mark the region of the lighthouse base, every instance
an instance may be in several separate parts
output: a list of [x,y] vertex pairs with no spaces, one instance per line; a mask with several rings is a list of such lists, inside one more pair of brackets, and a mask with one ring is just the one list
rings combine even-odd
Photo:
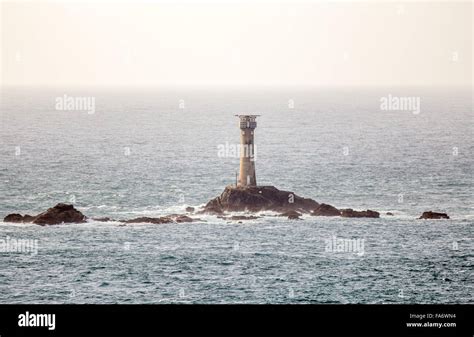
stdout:
[[212,213],[219,214],[225,212],[236,212],[247,211],[254,212],[265,211],[286,212],[291,210],[295,210],[304,213],[308,213],[317,208],[319,203],[311,199],[298,196],[292,192],[280,190],[273,186],[227,186],[221,195],[209,201],[204,208],[204,213]]

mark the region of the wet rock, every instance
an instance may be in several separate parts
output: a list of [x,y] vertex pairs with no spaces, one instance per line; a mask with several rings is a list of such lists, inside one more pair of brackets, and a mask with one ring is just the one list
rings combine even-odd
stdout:
[[27,215],[23,215],[15,213],[14,214],[10,214],[5,217],[3,221],[5,222],[20,223],[30,223],[33,221],[34,217],[35,216]]
[[341,217],[360,218],[378,218],[380,217],[380,213],[375,211],[369,210],[362,211],[358,211],[351,209],[342,209],[341,212]]
[[233,220],[235,221],[240,220],[252,220],[260,218],[261,217],[256,216],[252,216],[238,215],[233,215],[235,216],[225,217],[220,217],[227,220]]
[[429,211],[425,211],[419,218],[420,219],[450,219],[448,215],[445,213],[441,213]]
[[27,215],[27,214],[23,216],[23,221],[26,222],[31,222],[33,221],[35,217],[30,215]]
[[148,223],[157,224],[178,223],[184,223],[198,221],[204,221],[196,218],[192,218],[186,215],[176,214],[172,214],[167,216],[159,217],[142,217],[126,220],[123,222],[128,223]]
[[299,197],[292,192],[280,190],[273,186],[244,186],[246,187],[227,186],[221,195],[209,201],[201,212],[213,214],[221,214],[224,212],[240,212],[247,211],[252,212],[267,211],[286,212],[291,210],[295,210],[306,214],[320,205],[312,199]]
[[206,213],[216,215],[223,215],[224,213],[221,206],[218,202],[218,198],[215,198],[208,202],[208,203],[204,208],[203,210],[198,213]]
[[391,212],[387,212],[386,215],[391,216],[395,215]]
[[91,220],[99,222],[105,222],[116,221],[108,217],[102,217],[100,218],[92,218]]
[[291,220],[301,220],[300,217],[302,214],[296,211],[292,210],[291,211],[285,212],[279,215],[279,216],[283,216],[286,217]]
[[169,217],[160,217],[156,218],[152,217],[140,217],[136,218],[123,221],[126,223],[144,223],[161,224],[172,223],[173,221],[173,219]]
[[82,223],[86,222],[86,217],[79,211],[75,209],[73,205],[60,203],[57,205],[38,215],[33,219],[33,223],[40,225],[52,225],[64,223]]
[[194,220],[194,219],[188,216],[184,215],[178,215],[178,216],[174,218],[174,221],[178,223],[189,222],[193,222]]
[[195,208],[193,207],[186,207],[185,211],[186,209],[186,213],[187,212],[191,213],[195,211]]
[[311,214],[313,216],[339,216],[341,215],[341,211],[334,207],[334,206],[322,203],[316,209],[315,208]]
[[55,206],[35,216],[27,215],[22,216],[21,214],[11,214],[7,215],[4,219],[5,222],[28,223],[34,223],[40,225],[52,225],[64,223],[82,223],[86,222],[86,217],[79,211],[75,209],[73,205],[60,203]]

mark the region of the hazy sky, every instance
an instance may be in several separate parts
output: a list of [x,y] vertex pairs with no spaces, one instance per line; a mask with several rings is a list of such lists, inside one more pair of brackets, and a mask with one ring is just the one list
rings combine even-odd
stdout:
[[30,1],[2,2],[1,29],[2,84],[9,85],[197,85],[472,85],[472,26],[473,6],[471,2],[453,2],[381,3],[373,1],[361,2],[306,2],[235,1],[224,3],[197,0],[176,2],[128,1],[112,4],[108,2],[54,2]]

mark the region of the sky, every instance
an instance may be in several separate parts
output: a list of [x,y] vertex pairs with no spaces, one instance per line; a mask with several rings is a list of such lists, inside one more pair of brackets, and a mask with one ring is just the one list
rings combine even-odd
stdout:
[[209,1],[139,1],[113,3],[106,1],[2,1],[1,6],[1,85],[93,86],[194,86],[289,86],[409,86],[416,85],[439,86],[472,86],[472,28],[473,2],[446,1],[442,2],[310,1],[253,1],[235,0],[227,2]]

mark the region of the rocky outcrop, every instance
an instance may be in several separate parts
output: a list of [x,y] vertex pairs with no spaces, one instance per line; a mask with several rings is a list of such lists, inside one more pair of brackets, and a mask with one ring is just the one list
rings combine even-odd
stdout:
[[11,214],[7,215],[4,219],[5,222],[30,223],[34,223],[40,225],[54,225],[64,223],[81,223],[86,222],[86,217],[79,211],[74,208],[73,205],[60,203],[55,206],[35,216],[15,214]]
[[441,213],[429,211],[425,211],[419,218],[420,219],[450,219],[450,217],[445,213]]
[[15,213],[14,214],[10,214],[8,215],[4,218],[4,222],[21,223],[29,223],[33,221],[34,217],[35,216],[27,215],[23,215]]
[[292,192],[280,190],[272,186],[249,186],[243,187],[227,186],[221,195],[209,201],[205,206],[202,212],[213,214],[221,214],[224,212],[235,212],[248,211],[252,212],[267,211],[286,212],[292,210],[304,213],[308,213],[320,205],[312,199],[299,197]]
[[313,216],[340,216],[342,212],[333,206],[326,204],[322,203],[316,209],[315,208],[311,214]]
[[286,217],[291,220],[301,220],[300,217],[302,214],[296,211],[293,210],[289,210],[291,211],[285,212],[279,215],[280,216]]
[[[55,206],[35,216],[25,215],[15,213],[7,215],[4,219],[4,222],[25,223],[32,223],[40,225],[52,225],[64,223],[84,223],[88,219],[72,205],[59,203]],[[141,217],[128,220],[114,220],[108,217],[97,218],[93,218],[90,220],[101,222],[117,221],[131,224],[132,223],[151,223],[155,224],[176,223],[184,223],[198,221],[204,221],[197,218],[192,218],[186,215],[180,214],[171,214],[169,215],[155,218],[151,217]]]
[[[226,216],[224,212],[250,212],[271,211],[281,213],[278,215],[292,219],[299,220],[303,213],[309,213],[314,216],[368,217],[373,218],[379,218],[379,213],[371,210],[361,211],[356,211],[352,209],[344,209],[340,210],[328,204],[319,204],[314,199],[300,197],[292,192],[280,190],[272,186],[251,186],[243,187],[227,186],[221,195],[209,201],[199,213],[213,214],[225,220],[252,220],[262,217],[254,215],[236,215]],[[46,211],[34,216],[15,213],[7,215],[4,219],[5,222],[22,223],[34,223],[40,225],[52,225],[64,223],[84,223],[88,219],[82,213],[69,204],[60,203]],[[183,214],[172,214],[160,217],[142,217],[126,220],[114,220],[108,217],[94,218],[90,220],[101,222],[117,221],[125,224],[142,223],[160,224],[175,223],[189,223],[203,220]],[[425,212],[420,218],[449,218],[445,213]],[[186,207],[187,214],[196,212],[193,207]]]
[[254,220],[259,218],[261,217],[255,216],[238,215],[235,215],[231,216],[219,216],[217,217],[226,220],[232,220],[236,221],[247,220]]
[[200,219],[194,219],[188,216],[184,215],[175,214],[171,214],[166,216],[154,218],[155,217],[141,217],[123,221],[128,224],[137,223],[148,223],[157,224],[178,223],[182,223],[198,221],[203,221]]
[[192,222],[200,219],[194,219],[188,216],[184,215],[178,215],[172,218],[175,221],[173,222],[179,223],[188,222]]
[[33,223],[40,225],[52,225],[64,223],[81,223],[86,222],[86,217],[79,211],[75,209],[73,205],[59,203],[57,205],[38,215],[33,219]]
[[140,217],[136,218],[123,221],[126,223],[144,223],[161,224],[170,223],[174,221],[169,217],[160,217],[156,218],[152,217]]
[[207,213],[213,215],[223,215],[224,213],[221,206],[220,205],[217,200],[217,198],[215,198],[208,202],[202,211],[198,212],[201,213]]
[[92,218],[91,220],[99,222],[105,222],[116,221],[108,217],[102,217],[100,218]]
[[221,195],[209,201],[204,207],[201,213],[205,213],[221,215],[225,212],[241,212],[246,211],[250,212],[269,211],[274,211],[282,213],[282,216],[286,216],[290,219],[299,219],[302,213],[310,213],[314,216],[332,216],[380,218],[380,213],[371,210],[357,211],[350,209],[346,209],[340,210],[328,204],[320,204],[313,199],[305,198],[296,195],[292,192],[280,190],[273,186],[249,186],[243,187],[227,186]]
[[378,218],[380,217],[380,213],[375,211],[370,210],[362,211],[358,211],[351,209],[342,209],[341,212],[341,217],[358,218]]

